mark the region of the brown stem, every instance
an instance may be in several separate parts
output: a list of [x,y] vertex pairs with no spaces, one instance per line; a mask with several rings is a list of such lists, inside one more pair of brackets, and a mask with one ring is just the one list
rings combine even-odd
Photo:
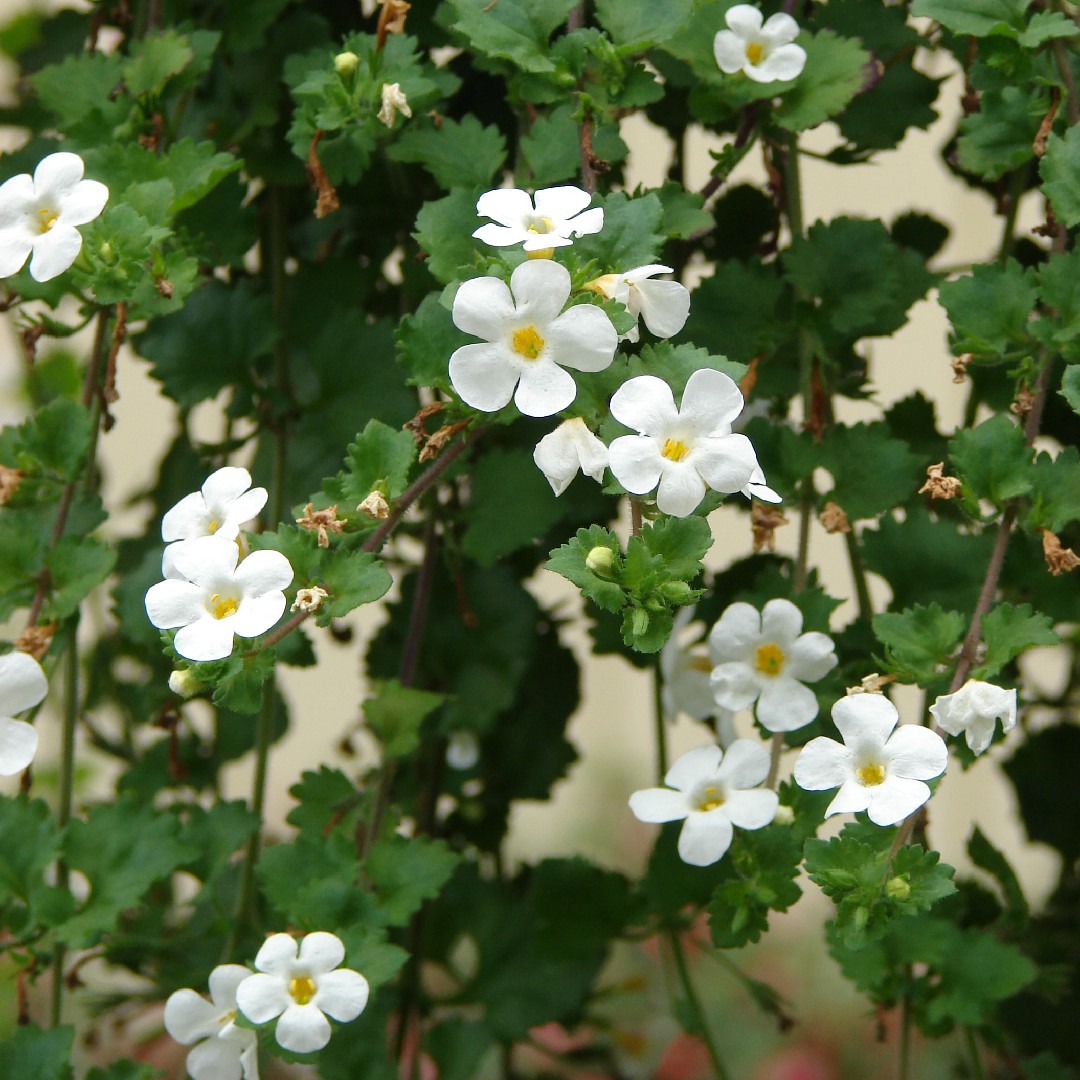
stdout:
[[630,502],[631,526],[631,535],[635,537],[640,537],[642,526],[642,516],[641,503],[637,498],[631,497]]

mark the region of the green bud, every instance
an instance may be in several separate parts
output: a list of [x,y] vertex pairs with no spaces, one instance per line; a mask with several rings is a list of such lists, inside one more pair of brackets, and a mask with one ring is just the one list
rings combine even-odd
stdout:
[[590,550],[585,560],[586,567],[595,574],[602,577],[611,577],[614,560],[614,553],[611,548],[604,545],[597,545]]
[[665,582],[660,587],[660,593],[668,603],[678,605],[685,603],[690,598],[692,591],[689,585],[682,581],[675,580]]
[[902,902],[907,900],[911,893],[911,887],[907,880],[900,876],[894,876],[888,880],[885,886],[885,893],[888,898],[892,900]]
[[197,693],[204,688],[204,684],[194,677],[190,669],[177,669],[171,673],[168,682],[169,687],[172,692],[183,698],[187,698]]
[[858,931],[862,931],[867,925],[869,918],[869,909],[864,906],[858,906],[854,912],[853,917],[853,922],[854,928]]
[[99,250],[99,254],[102,261],[110,265],[116,262],[115,254],[111,245],[108,241],[104,241],[100,246]]
[[360,59],[356,53],[349,51],[345,51],[334,56],[334,67],[338,74],[344,79],[351,77],[359,65]]
[[648,613],[640,608],[636,608],[632,615],[631,627],[634,637],[642,637],[647,631],[649,626],[650,620]]

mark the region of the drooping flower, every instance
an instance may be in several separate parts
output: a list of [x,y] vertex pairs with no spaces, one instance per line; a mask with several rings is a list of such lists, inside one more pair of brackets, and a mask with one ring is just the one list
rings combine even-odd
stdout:
[[381,106],[377,117],[386,127],[393,127],[396,115],[399,111],[404,117],[412,118],[412,111],[406,96],[397,82],[390,84],[383,84],[381,91]]
[[11,717],[39,704],[46,696],[48,685],[44,671],[36,660],[25,652],[14,651],[0,657],[0,776],[11,776],[25,769],[32,761],[38,745],[38,735],[32,724]]
[[67,151],[48,155],[38,164],[33,175],[21,174],[8,179],[0,188],[0,277],[7,277],[19,271],[31,254],[30,275],[40,283],[50,280],[69,268],[82,250],[82,237],[76,227],[89,222],[100,214],[109,196],[108,188],[97,180],[83,180],[84,163],[78,155]]
[[168,542],[182,541],[212,535],[231,540],[237,537],[241,525],[257,516],[267,502],[268,494],[264,487],[251,488],[252,478],[247,469],[227,466],[217,470],[208,477],[199,491],[187,495],[165,513],[162,520],[162,539]]
[[682,284],[676,281],[660,279],[654,280],[655,275],[675,272],[671,267],[658,264],[649,264],[620,273],[603,275],[590,282],[586,286],[622,304],[635,320],[635,325],[623,337],[631,342],[638,342],[640,334],[636,320],[641,319],[652,334],[660,338],[670,338],[682,329],[688,317],[690,305],[690,294]]
[[583,419],[573,418],[565,421],[557,428],[541,439],[534,451],[533,460],[546,478],[556,496],[562,495],[579,470],[601,484],[608,461],[608,450],[605,444],[589,430]]
[[196,1044],[188,1054],[186,1064],[188,1073],[195,1080],[258,1080],[257,1037],[254,1031],[236,1025],[237,991],[240,984],[251,976],[249,969],[241,965],[228,964],[215,967],[209,977],[210,1002],[192,989],[181,989],[170,995],[165,1005],[164,1024],[167,1032],[175,1040],[184,1045]]
[[793,43],[799,32],[798,23],[787,13],[775,13],[763,24],[762,13],[753,5],[739,4],[730,8],[724,16],[728,29],[719,31],[714,38],[714,54],[717,64],[724,73],[731,74],[742,71],[753,81],[761,83],[793,79],[801,73],[806,61],[806,51]]
[[878,694],[863,694],[841,698],[832,708],[832,717],[843,739],[843,744],[826,737],[816,737],[803,748],[794,766],[794,780],[805,790],[839,789],[826,811],[826,815],[867,811],[870,820],[881,826],[894,825],[922,806],[932,793],[925,782],[944,772],[949,754],[942,738],[928,728],[907,724],[895,730],[899,714],[888,698]]
[[733,838],[733,828],[758,829],[772,823],[778,803],[776,792],[757,787],[766,779],[769,768],[769,754],[761,745],[750,740],[738,739],[725,752],[717,745],[701,746],[681,756],[663,778],[667,787],[640,790],[631,795],[629,805],[635,816],[642,821],[659,823],[685,819],[678,841],[679,856],[689,865],[704,866],[717,862],[727,851]]
[[603,228],[604,212],[602,208],[586,209],[593,198],[590,193],[574,186],[567,185],[538,190],[532,198],[525,191],[518,189],[494,189],[481,195],[477,203],[477,215],[494,219],[473,232],[472,236],[494,247],[505,247],[520,244],[526,252],[539,252],[573,244],[573,237],[597,233]]
[[817,681],[838,664],[832,640],[821,632],[802,633],[802,614],[795,604],[782,598],[767,601],[760,615],[752,605],[742,602],[730,604],[709,633],[709,645],[715,664],[710,679],[715,701],[721,706],[736,711],[757,702],[755,713],[759,722],[771,732],[793,731],[812,721],[818,714],[817,697],[804,683]]
[[144,602],[151,623],[161,629],[178,629],[172,644],[178,654],[192,661],[220,660],[231,654],[234,634],[250,639],[267,631],[280,619],[286,604],[283,590],[292,582],[293,570],[285,555],[268,549],[253,552],[237,565],[240,552],[235,542],[215,536],[196,538],[177,546],[173,566],[177,575],[149,588]]
[[734,381],[714,369],[699,369],[687,380],[680,408],[676,408],[672,391],[666,382],[654,376],[639,376],[626,381],[612,397],[609,410],[616,419],[640,433],[616,438],[609,447],[611,472],[627,491],[641,495],[657,488],[656,505],[664,513],[686,517],[699,505],[708,488],[724,493],[739,492],[749,483],[758,466],[753,447],[745,436],[731,433],[731,423],[742,409],[743,399]]
[[929,710],[941,729],[954,736],[964,734],[967,744],[976,755],[982,754],[989,746],[993,737],[997,720],[1001,720],[1004,734],[1012,729],[1016,722],[1017,698],[1016,689],[1006,689],[984,681],[969,679],[959,690],[951,694],[938,697]]
[[513,398],[518,409],[527,416],[549,416],[567,407],[576,398],[577,386],[566,368],[589,372],[603,370],[613,362],[618,336],[608,316],[598,307],[586,303],[561,311],[571,291],[570,273],[558,263],[544,260],[521,263],[512,273],[509,287],[497,278],[481,277],[468,280],[459,287],[453,306],[453,320],[458,327],[484,341],[459,347],[449,359],[449,374],[455,390],[465,403],[484,412],[498,411]]
[[331,1037],[331,1028],[326,1016],[340,1022],[348,1022],[359,1016],[367,1004],[369,989],[367,980],[355,971],[339,967],[345,956],[344,944],[335,935],[321,931],[307,934],[299,943],[288,934],[273,934],[264,943],[253,961],[258,973],[249,976],[237,989],[237,1002],[244,1015],[258,1025],[279,1017],[274,1037],[280,1046],[297,1053],[313,1052],[325,1046]]

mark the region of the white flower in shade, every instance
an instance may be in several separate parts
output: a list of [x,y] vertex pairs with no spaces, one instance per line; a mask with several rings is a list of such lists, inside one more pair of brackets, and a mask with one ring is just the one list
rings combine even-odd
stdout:
[[672,721],[682,712],[698,720],[711,719],[719,708],[713,698],[709,681],[713,663],[703,647],[684,644],[684,631],[691,622],[694,612],[693,607],[681,607],[675,615],[672,631],[659,656],[659,665],[662,683],[662,704],[665,718]]
[[656,376],[639,376],[626,381],[611,398],[610,411],[616,419],[640,434],[618,437],[609,447],[610,469],[621,485],[633,494],[645,494],[657,487],[656,504],[663,513],[687,517],[699,504],[709,488],[724,493],[741,491],[750,481],[758,462],[748,438],[731,433],[731,423],[740,413],[744,401],[735,383],[725,374],[708,368],[695,371],[687,381],[679,409],[668,384]]
[[359,1016],[367,1004],[369,989],[367,980],[357,972],[339,967],[346,954],[340,938],[325,932],[315,932],[306,935],[299,943],[288,934],[274,934],[265,941],[255,958],[254,965],[259,972],[246,979],[237,990],[237,1002],[244,1015],[255,1024],[263,1024],[277,1017],[276,1040],[285,1049],[298,1053],[309,1053],[323,1048],[331,1037],[331,1028],[326,1016],[340,1022],[348,1022]]
[[969,747],[978,756],[989,747],[993,737],[997,720],[1001,720],[1003,733],[1008,733],[1016,724],[1017,697],[1015,689],[1006,689],[984,681],[969,679],[957,692],[937,698],[929,710],[941,729],[954,736],[964,734]]
[[794,768],[794,781],[805,790],[839,789],[826,811],[826,815],[867,811],[871,821],[880,826],[893,826],[924,804],[932,793],[925,781],[938,776],[945,770],[948,755],[944,740],[928,728],[909,724],[895,730],[899,713],[884,695],[862,694],[839,699],[831,710],[833,719],[844,740],[843,744],[822,736],[811,740],[801,751]]
[[723,707],[736,711],[757,702],[755,713],[759,723],[772,732],[792,731],[812,721],[819,714],[816,696],[804,683],[817,681],[838,664],[832,640],[821,632],[802,633],[803,616],[794,603],[778,597],[767,602],[760,614],[752,605],[742,602],[730,604],[709,633],[709,646],[715,665],[711,674],[711,686],[715,701]]
[[526,252],[544,252],[574,243],[572,237],[596,233],[603,228],[604,212],[602,208],[586,209],[593,198],[588,192],[573,186],[559,186],[536,191],[534,197],[519,189],[495,189],[482,194],[477,203],[477,214],[494,220],[477,229],[472,236],[492,246],[505,247],[520,244]]
[[78,155],[66,151],[47,156],[38,164],[33,176],[22,174],[10,178],[0,186],[0,277],[6,277],[19,271],[31,254],[30,275],[40,283],[50,280],[69,268],[82,250],[82,236],[75,227],[89,222],[100,214],[109,196],[108,187],[97,181],[83,179],[84,163]]
[[714,745],[700,747],[680,756],[663,779],[668,788],[653,788],[635,792],[629,799],[630,809],[639,820],[656,823],[685,819],[678,842],[678,854],[688,865],[705,866],[716,862],[727,852],[733,837],[733,828],[758,829],[772,823],[778,803],[776,792],[758,788],[769,772],[769,754],[761,745],[750,740],[741,739],[733,742],[726,752]]
[[187,1057],[187,1072],[196,1080],[258,1080],[257,1037],[255,1031],[236,1026],[237,987],[251,975],[250,970],[242,965],[228,964],[215,967],[209,977],[210,1002],[191,989],[181,989],[170,995],[165,1005],[164,1024],[167,1032],[175,1040],[184,1045],[196,1044]]
[[270,630],[285,610],[284,589],[292,582],[293,570],[287,558],[278,551],[256,550],[237,565],[240,553],[237,543],[214,536],[196,538],[177,546],[173,564],[178,577],[170,578],[149,588],[144,602],[151,623],[161,629],[178,629],[172,644],[178,654],[192,661],[210,661],[224,658],[231,654],[234,634],[249,639]]
[[267,502],[268,494],[264,487],[251,488],[252,478],[247,469],[235,467],[222,467],[208,477],[199,491],[187,495],[165,513],[162,522],[162,538],[167,542],[187,540],[202,536],[212,535],[231,540],[237,537],[241,525],[257,516]]
[[793,43],[799,32],[798,23],[787,13],[776,13],[763,23],[761,11],[751,5],[739,4],[730,8],[724,16],[729,29],[719,31],[714,38],[714,54],[717,64],[724,73],[731,74],[742,71],[752,80],[761,83],[793,79],[801,73],[806,61],[806,51]]
[[582,418],[573,418],[565,421],[557,428],[541,439],[534,451],[533,460],[546,477],[556,496],[562,495],[579,470],[601,484],[608,461],[608,451],[606,445],[590,431]]
[[782,502],[782,497],[767,485],[766,478],[762,470],[758,464],[746,486],[741,489],[741,494],[750,499],[757,498],[765,502],[776,503]]
[[[586,287],[622,304],[635,320],[641,319],[652,334],[660,338],[670,338],[682,329],[688,317],[690,305],[690,294],[680,282],[668,280],[654,280],[655,275],[674,272],[671,267],[658,264],[650,264],[620,273],[603,275],[588,283]],[[639,341],[639,329],[636,323],[623,337],[632,342]]]
[[48,688],[47,679],[39,663],[27,653],[14,651],[0,657],[0,775],[9,776],[22,771],[31,763],[38,745],[38,736],[32,724],[11,717],[37,705],[45,698]]
[[485,341],[458,347],[449,360],[449,374],[455,390],[466,404],[485,412],[497,411],[513,400],[523,415],[549,416],[567,407],[576,398],[576,384],[566,368],[589,372],[601,371],[613,362],[618,336],[609,318],[600,308],[586,303],[561,311],[572,290],[570,274],[561,264],[546,260],[522,262],[512,273],[509,287],[498,278],[482,277],[466,280],[458,290],[453,303],[453,320],[459,328]]

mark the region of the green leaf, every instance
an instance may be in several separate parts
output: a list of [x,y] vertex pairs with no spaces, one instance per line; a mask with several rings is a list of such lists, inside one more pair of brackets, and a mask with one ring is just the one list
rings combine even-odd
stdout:
[[1048,104],[1044,91],[1010,86],[998,90],[985,92],[981,97],[979,110],[962,118],[957,146],[957,158],[962,168],[986,179],[997,179],[1030,160],[1034,155],[1033,142]]
[[0,1043],[0,1075],[13,1078],[19,1077],[36,1080],[70,1080],[72,1073],[70,1062],[75,1029],[70,1026],[54,1027],[44,1031],[30,1024],[16,1027],[13,1034]]
[[[621,559],[621,550],[618,539],[610,530],[595,525],[585,529],[579,529],[575,536],[561,547],[550,552],[545,568],[559,574],[578,586],[583,596],[595,602],[601,609],[611,612],[618,612],[627,604],[627,599],[623,589],[614,578]],[[588,566],[587,560],[591,552],[598,547],[611,552],[611,569],[604,572],[603,577]]]
[[481,1074],[481,1063],[487,1052],[494,1044],[494,1037],[482,1021],[453,1016],[438,1021],[426,1034],[426,1047],[437,1067],[439,1080],[473,1080]]
[[986,933],[971,930],[964,933],[940,965],[940,978],[932,998],[927,1005],[927,1015],[931,1022],[950,1021],[975,1028],[989,1019],[993,1005],[1012,996],[1034,981],[1038,971],[1035,964],[1022,953],[1017,946],[1000,942]]
[[937,603],[926,606],[916,605],[901,612],[880,613],[873,617],[872,624],[875,635],[883,644],[890,671],[898,675],[902,681],[925,685],[933,681],[944,670],[950,656],[958,644],[966,626],[965,617],[958,612],[943,610]]
[[1043,192],[1051,203],[1057,221],[1071,228],[1080,222],[1080,130],[1071,126],[1063,138],[1052,133],[1047,141],[1045,152],[1040,161],[1039,168]]
[[59,128],[69,134],[76,131],[85,131],[90,136],[104,137],[111,133],[113,127],[127,117],[132,105],[122,95],[112,96],[120,79],[123,57],[119,51],[107,54],[96,51],[69,56],[59,63],[49,65],[31,77],[30,82],[42,106],[55,117]]
[[835,483],[827,498],[839,504],[851,521],[873,517],[904,502],[918,488],[923,458],[911,450],[906,443],[892,436],[886,424],[880,422],[871,424],[860,423],[852,426],[834,425],[827,428],[819,445],[821,463],[833,476]]
[[532,175],[532,183],[536,188],[574,178],[580,168],[580,154],[578,146],[578,129],[574,117],[574,107],[570,104],[563,104],[544,115],[538,116],[520,140],[521,153]]
[[912,15],[929,17],[956,34],[982,37],[992,34],[1016,35],[1024,26],[1024,14],[1032,0],[914,0],[911,7]]
[[598,20],[617,45],[629,48],[638,48],[666,41],[686,24],[693,7],[692,0],[666,0],[661,5],[648,0],[598,0],[596,10]]
[[1053,622],[1049,616],[1034,612],[1030,604],[1013,605],[1008,603],[1000,603],[983,617],[980,624],[981,633],[986,646],[986,653],[982,663],[977,670],[976,678],[987,679],[999,673],[1012,659],[1035,645],[1057,645],[1061,640],[1053,629]]
[[372,603],[384,596],[394,582],[383,564],[375,555],[368,552],[347,552],[339,547],[329,552],[320,567],[320,577],[331,596],[321,604],[316,617],[317,625],[326,625],[334,618],[340,618],[361,605]]
[[389,926],[405,926],[425,900],[435,900],[462,858],[451,850],[444,841],[423,836],[408,839],[393,834],[373,845],[364,860],[364,871],[376,893],[381,909]]
[[449,0],[455,20],[453,26],[476,51],[491,57],[509,60],[522,71],[544,73],[555,71],[555,66],[548,56],[548,38],[565,20],[576,0],[501,0],[493,6],[485,0]]
[[993,845],[976,825],[967,844],[967,852],[974,865],[992,875],[996,880],[1001,890],[1006,915],[1013,926],[1018,929],[1022,929],[1028,924],[1029,908],[1021,886],[1015,872],[1002,852]]
[[388,150],[386,155],[392,160],[420,164],[430,173],[441,187],[448,189],[460,187],[486,187],[502,168],[506,157],[505,138],[496,126],[482,124],[475,116],[467,115],[460,122],[445,117],[437,127],[409,127]]
[[49,597],[50,614],[59,619],[66,618],[75,612],[85,597],[110,574],[117,561],[117,549],[91,537],[66,536],[60,539],[46,555],[45,564],[50,576],[51,590]]
[[696,370],[706,369],[719,371],[738,383],[746,373],[746,366],[718,355],[711,355],[708,350],[688,343],[674,345],[669,341],[661,341],[644,346],[638,355],[630,358],[627,375],[631,376],[652,375],[662,378],[671,388],[677,399],[681,399],[687,381]]
[[856,40],[839,36],[828,30],[823,30],[809,38],[801,39],[807,54],[806,66],[795,81],[793,89],[784,95],[776,113],[777,122],[787,131],[796,132],[811,128],[840,113],[862,87],[871,58]]
[[1080,414],[1080,365],[1074,365],[1067,367],[1062,378],[1062,385],[1059,393],[1068,403],[1075,413]]
[[1080,354],[1080,262],[1080,252],[1070,251],[1051,255],[1038,269],[1039,292],[1045,305],[1052,310],[1047,314],[1041,314],[1032,330],[1040,340],[1054,351],[1060,351],[1071,359]]
[[1069,721],[1028,735],[1004,766],[1005,771],[1015,788],[1025,829],[1030,840],[1047,844],[1063,854],[1070,864],[1080,857],[1080,831],[1075,826],[1080,817],[1080,786],[1076,783],[1075,762],[1080,759],[1080,728]]
[[126,1060],[116,1061],[103,1068],[97,1067],[90,1069],[86,1076],[86,1080],[159,1080],[164,1074],[158,1069],[144,1062],[138,1062]]
[[941,284],[938,298],[946,309],[955,332],[951,342],[955,353],[969,352],[985,356],[1000,357],[1020,346],[1026,351],[1029,340],[1029,316],[1038,299],[1035,272],[1011,259],[1003,266],[996,264],[978,264],[970,274]]
[[64,842],[64,854],[69,865],[85,873],[90,885],[89,896],[76,913],[57,929],[57,939],[72,948],[86,948],[97,943],[102,935],[114,930],[121,913],[140,904],[150,887],[199,854],[195,848],[180,838],[180,826],[175,817],[129,798],[92,807],[85,820],[71,821]]
[[410,432],[394,429],[372,418],[346,450],[345,471],[334,481],[324,482],[324,490],[333,498],[342,502],[345,509],[352,509],[375,489],[381,491],[388,500],[396,499],[406,487],[409,471],[416,457],[416,444]]
[[135,97],[152,93],[160,93],[170,78],[184,70],[196,57],[186,37],[172,30],[142,36],[132,44],[132,54],[123,65],[121,73],[128,92]]
[[604,211],[604,228],[598,233],[582,237],[575,241],[574,250],[582,260],[595,259],[605,268],[612,270],[627,269],[648,264],[654,261],[663,244],[662,227],[663,208],[659,198],[653,193],[631,198],[620,192],[614,192],[602,200]]
[[1053,458],[1047,453],[1040,453],[1035,461],[1032,476],[1034,495],[1033,506],[1026,519],[1026,525],[1033,529],[1045,528],[1057,533],[1070,523],[1080,519],[1080,454],[1076,447],[1066,447]]
[[704,208],[704,199],[699,193],[686,191],[680,183],[669,181],[653,191],[661,200],[663,208],[662,231],[666,236],[676,239],[686,239],[713,228],[715,223],[712,213]]
[[659,557],[663,562],[666,573],[671,580],[691,581],[704,571],[702,561],[713,542],[711,530],[706,519],[695,517],[678,518],[668,517],[654,523],[644,525],[639,538],[651,555]]
[[36,924],[51,921],[48,917],[58,898],[55,893],[65,892],[65,899],[71,899],[65,890],[55,890],[45,882],[45,871],[59,854],[59,835],[47,804],[41,799],[31,800],[21,794],[17,797],[0,800],[0,909],[5,926],[17,935]]
[[66,483],[76,480],[81,473],[92,430],[90,412],[74,401],[58,398],[42,407],[20,425],[4,427],[0,432],[0,465],[20,469],[29,474],[48,474]]
[[438,281],[447,283],[457,279],[459,267],[475,264],[477,254],[472,235],[480,223],[476,213],[476,192],[460,188],[441,199],[424,203],[417,216],[414,237],[426,255],[425,266]]
[[1006,500],[1031,491],[1033,475],[1032,464],[1033,450],[1026,442],[1023,430],[1002,413],[972,428],[959,431],[949,443],[949,454],[959,476],[965,485],[966,493],[978,499],[990,500],[1000,507]]
[[198,855],[187,864],[186,869],[204,883],[211,883],[220,875],[227,873],[234,856],[260,826],[260,819],[241,801],[216,801],[207,811],[196,804],[186,807],[181,838],[184,843],[190,845]]
[[451,311],[442,303],[438,294],[430,293],[424,297],[417,310],[400,320],[395,336],[398,363],[405,369],[407,383],[412,386],[429,386],[449,392],[448,359],[456,349],[471,339],[453,324]]
[[290,811],[286,820],[302,832],[316,836],[323,835],[342,820],[342,810],[358,802],[358,791],[352,781],[339,770],[320,764],[319,771],[303,771],[300,781],[289,789],[290,795],[297,800],[297,806]]
[[275,656],[271,650],[260,650],[251,657],[236,649],[233,654],[225,660],[212,665],[192,664],[192,672],[198,680],[213,686],[213,702],[220,707],[248,716],[258,713],[263,704],[264,688],[274,672]]
[[363,707],[365,717],[369,726],[379,741],[384,759],[405,756],[413,752],[418,744],[420,727],[426,717],[446,701],[446,695],[404,687],[396,679],[381,684],[376,696],[365,701]]

